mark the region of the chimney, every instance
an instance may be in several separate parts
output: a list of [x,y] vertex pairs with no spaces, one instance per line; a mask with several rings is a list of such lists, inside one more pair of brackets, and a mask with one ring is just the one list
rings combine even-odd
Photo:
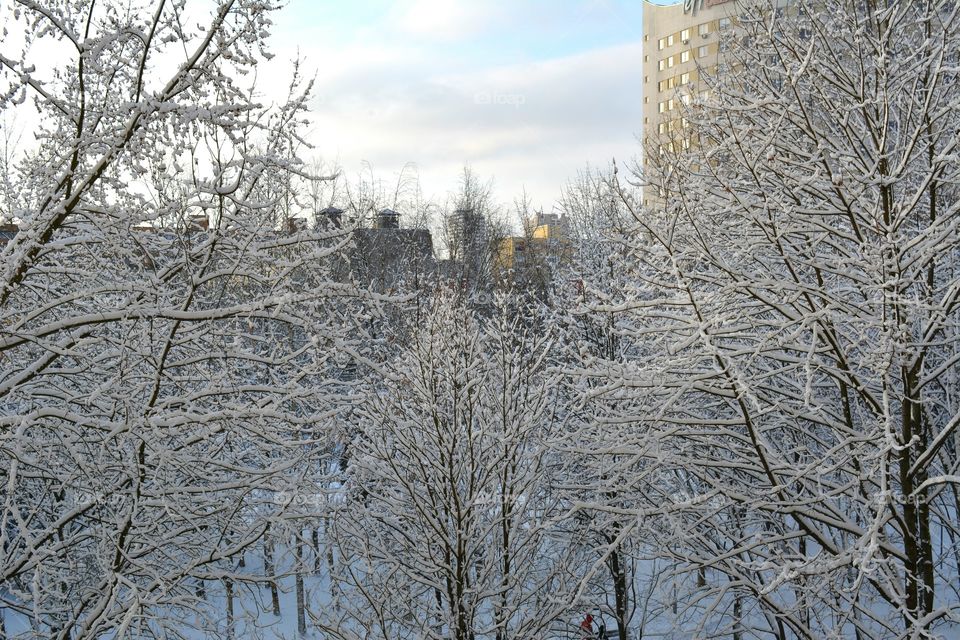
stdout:
[[382,209],[377,216],[376,227],[380,229],[399,229],[399,213],[390,209]]
[[341,228],[343,210],[333,206],[329,206],[319,212],[319,216],[318,221],[320,224],[335,228]]

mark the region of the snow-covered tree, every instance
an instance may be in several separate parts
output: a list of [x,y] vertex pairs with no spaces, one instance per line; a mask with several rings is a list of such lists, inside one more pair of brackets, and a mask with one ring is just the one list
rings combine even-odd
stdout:
[[739,19],[722,44],[726,58],[717,70],[704,69],[668,136],[650,141],[638,181],[652,207],[641,209],[627,187],[620,189],[635,222],[624,238],[632,284],[619,305],[603,305],[619,334],[637,341],[636,357],[624,362],[588,357],[589,378],[606,385],[605,401],[612,412],[630,398],[617,420],[621,441],[645,462],[642,478],[624,464],[620,477],[637,479],[636,512],[653,525],[646,532],[672,566],[679,584],[677,624],[700,636],[731,634],[735,637],[932,637],[958,620],[958,479],[957,330],[958,188],[960,7],[954,1],[819,0],[788,3],[774,11],[768,3],[743,3]]
[[337,555],[335,604],[327,609],[326,630],[335,637],[446,638],[497,638],[540,637],[567,619],[583,567],[573,561],[577,550],[561,534],[566,508],[551,489],[553,452],[546,444],[565,419],[554,376],[546,370],[554,339],[552,332],[532,333],[499,303],[493,317],[480,319],[448,295],[441,295],[410,343],[385,370],[383,384],[359,409],[359,431],[353,442],[342,496],[332,516]]
[[[569,532],[572,540],[581,547],[592,565],[583,600],[597,609],[609,632],[621,640],[644,636],[644,626],[659,603],[654,599],[660,579],[656,563],[648,561],[655,552],[645,535],[648,523],[637,517],[638,487],[652,466],[638,456],[631,430],[631,411],[638,408],[630,391],[619,388],[619,371],[630,362],[643,362],[642,341],[631,335],[619,320],[634,279],[631,242],[643,242],[643,237],[625,235],[631,217],[614,185],[612,167],[607,170],[586,169],[565,187],[561,206],[569,227],[569,259],[562,265],[553,284],[553,305],[548,314],[563,333],[555,367],[570,373],[564,392],[575,405],[565,430],[553,444],[563,454],[561,492],[575,508],[576,527]],[[583,365],[590,371],[599,363],[612,368],[604,375],[584,375]]]
[[297,156],[308,85],[295,78],[288,96],[273,107],[257,103],[253,69],[270,55],[264,48],[276,3],[259,0],[220,0],[209,3],[207,17],[181,0],[83,3],[18,1],[1,7],[6,34],[0,49],[2,114],[28,109],[39,119],[36,148],[23,155],[8,198],[18,208],[6,213],[20,228],[0,254],[0,481],[5,496],[0,514],[0,599],[8,627],[30,637],[90,638],[108,635],[175,637],[191,624],[218,637],[233,634],[221,595],[244,588],[243,556],[285,506],[273,497],[316,467],[316,452],[325,450],[315,417],[331,410],[332,354],[352,354],[366,323],[355,321],[345,296],[357,296],[347,285],[332,284],[326,274],[343,240],[332,233],[291,233],[277,225],[289,177],[303,174]]

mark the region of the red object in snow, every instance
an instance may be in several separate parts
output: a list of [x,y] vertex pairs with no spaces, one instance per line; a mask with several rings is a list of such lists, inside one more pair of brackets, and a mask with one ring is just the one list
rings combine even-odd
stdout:
[[588,613],[583,621],[580,625],[580,629],[584,631],[588,632],[592,634],[593,630],[592,623],[593,625],[593,619],[592,615]]

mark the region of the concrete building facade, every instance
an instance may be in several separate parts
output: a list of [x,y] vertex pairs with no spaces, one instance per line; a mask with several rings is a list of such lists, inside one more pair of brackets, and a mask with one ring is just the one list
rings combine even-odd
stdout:
[[709,97],[708,90],[701,81],[701,75],[714,72],[721,59],[721,34],[731,27],[737,4],[734,0],[678,0],[675,4],[659,5],[645,0],[643,11],[643,75],[642,136],[645,154],[654,153],[659,149],[690,144],[690,139],[683,134],[687,124],[682,115],[682,106],[696,99]]

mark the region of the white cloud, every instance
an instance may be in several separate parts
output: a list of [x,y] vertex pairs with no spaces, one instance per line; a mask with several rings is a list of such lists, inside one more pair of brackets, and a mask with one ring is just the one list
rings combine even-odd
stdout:
[[490,2],[478,2],[474,0],[411,0],[413,1],[399,4],[390,22],[394,27],[414,36],[441,41],[452,41],[465,38],[480,32],[494,21],[498,14],[498,3]]
[[317,151],[326,157],[338,157],[348,170],[368,160],[377,171],[396,172],[407,162],[417,162],[427,189],[454,189],[461,166],[468,162],[482,175],[495,177],[501,199],[511,201],[525,184],[537,203],[548,208],[559,194],[563,179],[590,162],[595,164],[637,153],[633,133],[639,130],[641,114],[639,44],[597,50],[564,58],[461,73],[426,74],[426,69],[412,68],[402,63],[376,63],[329,81],[317,89],[325,97],[315,105]]
[[[461,167],[468,162],[482,178],[494,177],[499,198],[509,203],[525,185],[536,204],[549,209],[566,181],[587,163],[597,165],[639,153],[634,134],[640,130],[642,120],[640,26],[638,22],[635,44],[601,47],[580,41],[580,27],[597,32],[625,22],[619,5],[608,0],[587,0],[566,5],[562,12],[551,1],[406,0],[375,19],[327,38],[331,24],[310,30],[305,22],[297,25],[297,37],[275,42],[279,59],[290,58],[296,44],[318,74],[313,109],[315,153],[328,160],[339,160],[348,176],[356,173],[364,161],[371,163],[376,174],[388,180],[408,163],[417,163],[426,194],[441,198],[457,186]],[[581,50],[580,54],[548,57],[554,35],[567,41],[556,50]],[[528,49],[523,46],[526,37],[540,39]],[[513,48],[501,55],[497,41]],[[457,41],[476,38],[464,47]]]

